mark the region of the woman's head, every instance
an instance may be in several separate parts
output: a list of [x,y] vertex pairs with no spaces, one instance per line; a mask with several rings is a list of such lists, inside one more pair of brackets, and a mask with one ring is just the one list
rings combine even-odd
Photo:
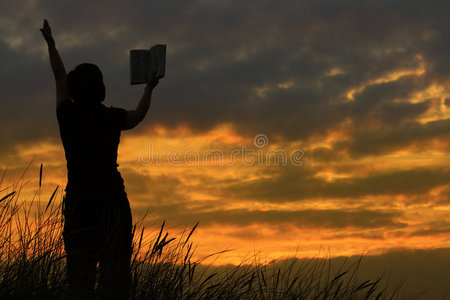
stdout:
[[101,71],[96,65],[88,63],[84,63],[79,65],[67,75],[67,82],[66,82],[69,94],[75,102],[90,104],[95,104],[100,103],[104,100],[105,96],[105,87],[103,81],[103,76]]

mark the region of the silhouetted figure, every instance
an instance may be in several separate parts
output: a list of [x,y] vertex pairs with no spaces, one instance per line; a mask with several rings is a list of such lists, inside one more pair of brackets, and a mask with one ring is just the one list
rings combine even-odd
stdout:
[[132,217],[122,178],[117,168],[117,153],[121,131],[133,128],[143,119],[150,105],[152,90],[159,83],[153,74],[136,109],[129,111],[120,108],[106,107],[102,104],[105,97],[105,88],[101,71],[96,65],[85,63],[81,64],[66,75],[65,68],[56,48],[49,24],[45,19],[41,31],[48,45],[50,61],[56,84],[57,104],[56,108],[61,137],[67,162],[68,178],[64,200],[63,214],[65,219],[63,235],[67,259],[67,299],[93,299],[96,280],[96,267],[98,262],[100,271],[99,291],[102,299],[128,299],[131,279],[130,268],[132,233]]

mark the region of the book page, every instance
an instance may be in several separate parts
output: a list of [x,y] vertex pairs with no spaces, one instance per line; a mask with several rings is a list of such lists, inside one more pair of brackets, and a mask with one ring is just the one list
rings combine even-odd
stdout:
[[165,75],[165,71],[166,49],[166,45],[159,44],[154,46],[150,49],[151,55],[151,70],[156,72],[156,77],[159,78],[163,78]]
[[149,67],[151,63],[150,54],[150,50],[130,50],[130,81],[131,85],[145,83],[147,83],[149,78]]

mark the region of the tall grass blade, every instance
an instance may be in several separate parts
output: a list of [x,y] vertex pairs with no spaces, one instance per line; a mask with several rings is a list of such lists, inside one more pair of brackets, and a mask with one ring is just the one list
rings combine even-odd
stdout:
[[9,197],[14,195],[16,192],[17,191],[12,191],[14,192],[11,192],[5,196],[0,199],[0,204],[2,202]]
[[184,244],[186,244],[189,240],[195,230],[199,224],[199,222],[197,222],[190,232],[185,241]]
[[50,198],[46,207],[45,212],[47,211],[47,210],[50,206],[54,198],[59,187],[59,185],[58,185],[53,192]]
[[40,166],[39,179],[39,188],[41,188],[42,180],[42,174],[43,166],[42,162]]

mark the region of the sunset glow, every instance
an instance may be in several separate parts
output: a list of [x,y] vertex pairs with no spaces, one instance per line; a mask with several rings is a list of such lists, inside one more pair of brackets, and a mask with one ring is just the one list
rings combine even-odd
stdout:
[[[430,144],[426,151],[403,150],[371,157],[353,158],[348,154],[323,161],[312,156],[316,148],[305,147],[300,166],[281,165],[282,161],[258,161],[258,156],[266,158],[268,152],[276,149],[290,154],[296,147],[281,140],[272,142],[267,136],[267,145],[257,148],[252,137],[241,136],[229,125],[225,124],[201,134],[196,134],[185,127],[170,129],[159,126],[137,135],[123,134],[119,155],[120,170],[126,183],[128,193],[136,218],[149,208],[151,213],[147,217],[150,231],[164,220],[174,235],[199,221],[200,226],[195,238],[198,242],[198,258],[219,250],[235,249],[222,255],[214,263],[239,263],[244,257],[259,253],[272,258],[294,255],[314,257],[321,248],[329,248],[332,256],[355,255],[364,252],[379,254],[398,248],[429,249],[450,247],[448,236],[442,229],[449,220],[450,205],[446,204],[450,187],[445,178],[428,192],[419,184],[411,185],[401,177],[425,172],[432,176],[449,176],[440,169],[448,167],[450,156],[445,142]],[[43,142],[34,146],[17,146],[23,164],[33,158],[44,163],[45,192],[41,197],[49,197],[55,185],[64,185],[62,172],[65,162],[59,142]],[[277,190],[279,194],[266,193],[258,189],[260,182],[275,183],[285,178]],[[31,181],[25,191],[35,193],[37,164],[34,163],[27,176]],[[232,150],[254,150],[254,159],[245,163],[241,152],[231,161]],[[316,186],[319,190],[302,195],[301,189],[297,189],[295,175],[303,187]],[[339,132],[331,132],[328,147],[332,150],[334,137],[339,136]],[[209,155],[213,150],[222,155],[214,157]],[[375,187],[367,186],[361,191],[364,182]],[[378,189],[381,183],[385,190]]]
[[[313,257],[325,249],[332,257],[365,254],[382,257],[396,251],[450,249],[450,84],[448,3],[430,4],[418,1],[383,2],[369,1],[297,1],[277,2],[189,1],[176,3],[148,1],[128,3],[124,1],[100,2],[90,5],[75,2],[18,1],[3,5],[5,12],[0,15],[0,38],[2,97],[0,177],[4,175],[0,187],[5,193],[22,184],[20,196],[27,201],[36,199],[45,203],[58,185],[57,201],[62,201],[67,180],[66,162],[59,134],[55,111],[55,89],[46,49],[39,31],[44,16],[49,19],[59,51],[68,72],[81,62],[94,62],[102,70],[106,89],[105,105],[134,110],[143,92],[144,85],[130,85],[129,49],[146,49],[155,44],[167,44],[166,75],[154,90],[150,109],[142,123],[132,130],[122,132],[118,156],[119,170],[123,178],[135,221],[149,211],[145,219],[148,234],[153,234],[165,220],[168,232],[175,237],[200,222],[192,238],[197,246],[194,257],[200,258],[225,250],[231,250],[209,260],[215,265],[238,264],[255,253],[264,258]],[[39,168],[43,164],[42,187],[38,190]]]

